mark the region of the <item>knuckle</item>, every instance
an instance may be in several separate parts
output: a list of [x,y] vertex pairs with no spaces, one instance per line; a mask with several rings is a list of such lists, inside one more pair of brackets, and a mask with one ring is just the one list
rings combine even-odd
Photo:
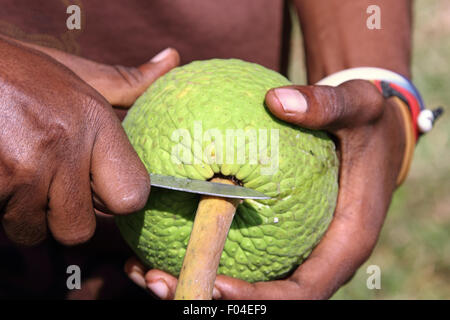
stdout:
[[108,122],[115,118],[115,116],[111,107],[102,97],[89,96],[85,99],[87,99],[84,115],[85,122],[84,126],[80,127],[80,131],[79,135],[86,133],[87,129],[92,130],[92,132],[96,134],[98,130],[107,125]]
[[356,101],[358,103],[348,103],[346,104],[354,108],[354,110],[348,110],[350,114],[358,113],[359,120],[365,123],[371,123],[377,120],[382,114],[384,109],[385,101],[384,97],[378,90],[374,84],[369,81],[365,80],[351,80],[344,83],[343,86],[352,96],[352,101]]
[[92,120],[100,116],[103,112],[109,105],[105,100],[101,97],[93,95],[90,95],[85,97],[85,101],[84,106],[85,106],[83,116],[88,119]]
[[359,79],[358,84],[361,88],[362,92],[365,92],[363,101],[364,105],[363,107],[366,112],[367,120],[370,122],[377,120],[382,114],[384,110],[385,103],[385,99],[376,87],[375,85],[368,81],[360,80]]
[[40,176],[39,163],[38,159],[40,159],[39,154],[33,150],[28,150],[23,153],[14,160],[15,165],[11,172],[13,172],[14,177],[16,183],[21,184],[31,184]]
[[73,143],[71,137],[72,135],[70,127],[66,122],[52,121],[47,126],[45,131],[36,131],[31,135],[33,139],[26,144],[20,144],[15,151],[9,153],[7,159],[3,158],[3,167],[7,167],[11,176],[15,178],[16,182],[28,184],[45,175],[54,168],[52,163],[57,164],[56,159],[64,156],[68,149],[69,144]]
[[384,97],[377,91],[377,92],[373,94],[373,98],[371,99],[367,105],[368,116],[369,120],[374,121],[379,119],[384,111],[385,101]]
[[36,245],[40,243],[45,239],[47,235],[46,226],[45,222],[41,223],[41,224],[30,227],[26,221],[22,219],[19,221],[14,217],[17,216],[6,213],[5,214],[2,219],[2,223],[6,236],[13,242],[19,245],[26,246],[32,246]]
[[117,75],[121,81],[121,83],[127,86],[128,87],[135,87],[139,86],[142,82],[143,78],[143,74],[136,68],[132,67],[127,67],[120,65],[116,65],[112,66]]
[[58,144],[65,144],[69,139],[72,134],[73,130],[71,122],[64,119],[55,118],[47,124],[45,132],[39,136],[39,148],[42,150],[47,150],[51,149]]
[[321,108],[317,115],[317,122],[323,127],[332,129],[342,118],[346,111],[346,107],[345,98],[340,91],[335,88],[331,87],[324,87],[317,91],[318,97],[317,95],[316,100],[321,102],[320,108]]
[[348,110],[347,111],[348,106],[345,100],[345,96],[339,93],[341,92],[336,90],[331,90],[331,95],[330,93],[331,100],[329,104],[328,103],[329,107],[327,120],[330,122],[335,121],[335,122],[341,120],[347,112]]
[[59,228],[56,230],[52,230],[52,234],[55,239],[62,244],[67,246],[71,246],[81,244],[86,242],[93,237],[96,228],[95,221],[82,227],[73,227],[69,229],[63,228]]

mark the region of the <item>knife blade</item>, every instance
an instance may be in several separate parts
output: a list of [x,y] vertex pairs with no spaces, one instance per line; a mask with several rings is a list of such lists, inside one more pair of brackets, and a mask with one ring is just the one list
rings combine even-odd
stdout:
[[199,194],[229,198],[250,199],[260,199],[258,200],[270,199],[270,197],[258,191],[244,187],[211,182],[207,181],[175,177],[151,173],[150,176],[151,182],[151,186],[167,189]]

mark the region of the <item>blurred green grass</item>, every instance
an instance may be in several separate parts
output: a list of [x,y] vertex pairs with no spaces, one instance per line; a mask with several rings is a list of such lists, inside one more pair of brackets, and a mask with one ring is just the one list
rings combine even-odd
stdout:
[[[403,185],[396,192],[377,245],[368,261],[362,266],[350,282],[344,286],[334,295],[332,299],[450,299],[450,118],[450,0],[415,0],[414,5],[413,70],[413,79],[428,106],[433,108],[442,104],[446,111],[432,132],[421,139],[417,147],[409,176]],[[289,76],[295,83],[305,83],[305,78],[299,25],[293,14],[292,50]],[[381,289],[370,290],[365,286],[368,275],[365,271],[369,265],[378,265],[381,270]]]

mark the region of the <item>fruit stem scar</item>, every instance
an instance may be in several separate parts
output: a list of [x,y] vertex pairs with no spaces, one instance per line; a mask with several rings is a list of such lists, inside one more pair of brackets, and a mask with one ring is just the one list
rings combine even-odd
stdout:
[[[229,229],[238,205],[243,201],[239,199],[233,199],[208,196],[202,196],[198,206],[190,238],[179,277],[175,295],[175,300],[211,300],[218,267]],[[218,177],[211,180],[212,182],[228,184],[236,184],[233,180]]]

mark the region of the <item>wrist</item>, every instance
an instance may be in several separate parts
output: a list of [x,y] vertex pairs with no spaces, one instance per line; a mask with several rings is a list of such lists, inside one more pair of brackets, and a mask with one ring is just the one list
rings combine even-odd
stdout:
[[358,68],[353,68],[340,71],[324,78],[316,83],[319,85],[324,85],[337,86],[346,81],[358,79],[367,80],[373,83],[385,98],[396,97],[407,105],[415,132],[416,142],[420,135],[425,133],[431,130],[435,121],[442,113],[442,107],[435,110],[426,110],[420,93],[410,80],[399,74],[390,70],[380,68],[368,67],[360,67]]
[[[315,83],[331,75],[345,70],[369,66],[375,68],[380,68],[392,71],[408,79],[411,79],[411,71],[408,63],[404,63],[403,61],[384,61],[384,57],[380,56],[382,60],[372,59],[374,58],[357,60],[352,57],[334,55],[329,57],[326,62],[322,61],[308,61],[307,69],[308,77],[308,83]],[[314,60],[314,58],[310,58],[310,60]]]
[[386,99],[393,98],[394,104],[398,110],[399,119],[398,126],[403,125],[403,131],[405,142],[403,161],[397,179],[397,185],[400,185],[406,177],[412,160],[414,147],[419,137],[423,134],[431,130],[435,121],[442,113],[442,108],[431,110],[426,110],[420,94],[413,84],[408,79],[401,75],[392,71],[379,68],[365,67],[359,68],[352,68],[335,73],[319,81],[317,85],[326,85],[337,86],[344,82],[357,79],[366,80],[372,82]]

